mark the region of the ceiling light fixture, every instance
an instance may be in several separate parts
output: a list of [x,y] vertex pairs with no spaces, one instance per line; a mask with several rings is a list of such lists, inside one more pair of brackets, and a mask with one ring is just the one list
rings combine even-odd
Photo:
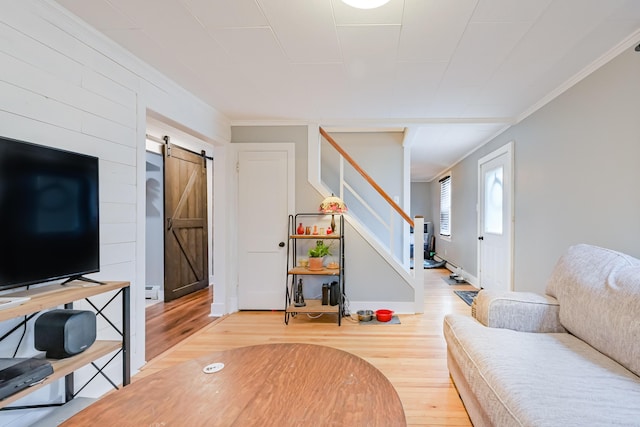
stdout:
[[391,0],[341,0],[346,4],[355,8],[364,9],[372,9],[380,7],[389,2]]

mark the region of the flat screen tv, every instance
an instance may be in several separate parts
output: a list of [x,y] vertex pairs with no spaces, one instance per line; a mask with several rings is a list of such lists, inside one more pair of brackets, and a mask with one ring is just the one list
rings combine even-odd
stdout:
[[99,223],[98,158],[0,137],[0,290],[60,279],[78,278],[83,275],[99,271]]

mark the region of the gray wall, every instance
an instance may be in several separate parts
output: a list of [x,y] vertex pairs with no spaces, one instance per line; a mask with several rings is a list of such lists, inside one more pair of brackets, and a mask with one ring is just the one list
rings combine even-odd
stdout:
[[[398,197],[401,203],[403,199],[403,177],[402,173],[403,161],[403,132],[378,132],[344,133],[333,132],[331,135],[336,141],[381,188],[392,198]],[[353,171],[360,180],[360,175]]]
[[[549,275],[558,258],[571,244],[586,243],[606,247],[640,257],[640,192],[637,187],[640,182],[640,69],[640,55],[630,48],[554,100],[471,155],[453,168],[452,195],[452,242],[441,242],[452,261],[477,276],[476,227],[477,160],[509,141],[514,141],[515,169],[515,221],[514,290],[543,292]],[[439,201],[439,186],[436,179],[431,185],[434,218],[436,223]]]
[[[332,132],[331,135],[335,140],[358,165],[368,175],[393,199],[402,207],[404,203],[403,168],[404,155],[403,132],[372,132],[344,133]],[[342,196],[349,209],[350,215],[355,217],[386,246],[393,248],[393,253],[398,259],[402,259],[404,221],[390,206],[386,200],[361,176],[359,172],[345,161],[344,172],[345,182],[361,197],[366,200],[371,210],[367,209],[353,193],[347,190]],[[323,182],[336,194],[339,187],[339,154],[323,139],[321,164]],[[382,219],[381,223],[371,211],[372,211]],[[390,225],[393,231],[389,230]]]
[[415,216],[422,215],[424,218],[425,222],[433,222],[433,211],[431,208],[432,203],[431,196],[431,184],[426,182],[412,182],[410,188],[411,193],[410,202],[410,215],[413,219]]

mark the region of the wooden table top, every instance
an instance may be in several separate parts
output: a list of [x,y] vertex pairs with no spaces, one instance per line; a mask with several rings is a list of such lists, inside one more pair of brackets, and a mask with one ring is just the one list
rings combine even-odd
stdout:
[[[331,347],[306,344],[265,344],[222,351],[169,368],[135,382],[106,396],[68,420],[63,426],[111,425],[126,426],[310,426],[407,426],[404,411],[396,391],[388,380],[378,369],[359,357]],[[224,363],[224,368],[218,372],[209,374],[202,372],[205,366],[216,362]]]

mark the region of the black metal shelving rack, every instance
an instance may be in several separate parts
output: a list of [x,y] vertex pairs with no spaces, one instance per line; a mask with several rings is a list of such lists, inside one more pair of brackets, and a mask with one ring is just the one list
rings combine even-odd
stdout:
[[[345,308],[344,301],[345,297],[344,252],[344,219],[343,215],[338,215],[338,230],[333,230],[332,234],[297,234],[296,224],[315,217],[320,220],[328,215],[323,213],[299,213],[295,215],[289,215],[289,233],[287,249],[287,269],[285,311],[284,324],[288,324],[290,319],[299,314],[336,314],[338,323],[340,327]],[[318,271],[313,271],[297,265],[296,259],[299,255],[298,250],[299,242],[307,240],[330,240],[339,242],[338,269],[332,269],[324,268]],[[329,305],[322,305],[320,299],[305,299],[306,307],[297,307],[293,304],[294,288],[300,276],[324,276],[329,277],[338,282],[339,293],[338,304],[333,306]]]

